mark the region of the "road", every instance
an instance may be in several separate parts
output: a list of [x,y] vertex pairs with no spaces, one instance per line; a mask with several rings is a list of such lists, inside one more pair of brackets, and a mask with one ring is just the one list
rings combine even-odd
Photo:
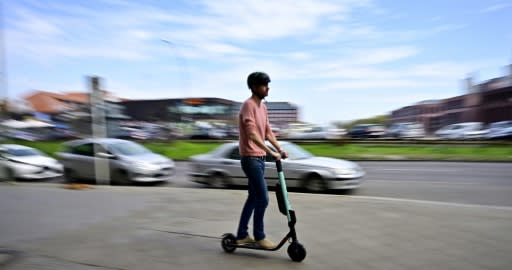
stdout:
[[[369,196],[445,202],[467,204],[491,205],[500,206],[512,206],[512,164],[508,163],[456,162],[446,162],[370,161],[357,161],[365,170],[367,174],[360,189],[351,195],[358,196]],[[168,186],[190,188],[204,188],[204,185],[191,182],[187,176],[188,162],[177,162],[177,171],[175,179],[167,184]]]
[[[443,202],[497,206],[512,206],[512,163],[458,162],[389,161],[357,161],[359,165],[363,167],[366,172],[363,183],[359,189],[348,195],[360,196],[379,197]],[[204,185],[192,182],[187,175],[189,166],[188,162],[176,162],[176,173],[174,179],[162,186],[185,188],[209,188]],[[340,192],[331,192],[335,195]]]
[[[410,200],[383,199],[375,197],[290,193],[292,204],[298,215],[297,229],[299,241],[305,245],[308,254],[305,260],[299,264],[289,261],[285,247],[276,252],[253,251],[240,249],[232,254],[223,253],[220,243],[221,234],[235,231],[241,205],[246,196],[246,191],[164,187],[117,187],[101,186],[85,190],[68,190],[57,184],[18,184],[0,183],[0,268],[8,270],[29,270],[50,269],[61,270],[214,269],[340,269],[354,270],[367,269],[389,269],[398,270],[415,269],[494,270],[511,269],[512,235],[512,207],[474,206]],[[270,239],[278,240],[287,233],[286,219],[277,209],[275,197],[273,195],[266,215],[266,232]]]
[[[0,268],[8,270],[57,269],[75,270],[124,269],[317,269],[391,269],[395,270],[410,269],[511,269],[512,230],[511,184],[509,179],[512,172],[511,164],[499,163],[398,162],[359,162],[367,172],[366,180],[360,190],[350,195],[293,193],[289,196],[298,215],[297,227],[300,241],[305,244],[308,252],[306,260],[300,264],[291,263],[284,248],[277,252],[237,250],[234,254],[225,254],[220,247],[220,235],[235,230],[240,208],[246,195],[244,190],[215,190],[190,182],[186,176],[187,162],[177,162],[178,171],[175,180],[163,186],[149,187],[116,187],[102,186],[81,191],[62,189],[62,185],[25,183],[21,184],[0,183]],[[271,239],[280,239],[286,231],[286,219],[277,209],[274,195],[266,215],[267,233]],[[2,254],[6,263],[2,265]]]

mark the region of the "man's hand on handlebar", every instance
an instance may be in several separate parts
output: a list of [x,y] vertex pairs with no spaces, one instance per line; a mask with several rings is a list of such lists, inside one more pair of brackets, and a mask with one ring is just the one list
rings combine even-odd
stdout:
[[279,155],[280,153],[281,158],[284,159],[288,158],[288,153],[285,151],[281,149]]
[[273,151],[271,151],[271,155],[276,159],[274,160],[281,160],[282,157],[280,153]]

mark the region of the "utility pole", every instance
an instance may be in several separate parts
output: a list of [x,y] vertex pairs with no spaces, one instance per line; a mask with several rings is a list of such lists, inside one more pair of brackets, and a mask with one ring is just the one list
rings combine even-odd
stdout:
[[[92,138],[107,138],[106,125],[106,108],[100,84],[102,82],[100,77],[93,76],[88,78],[90,91],[90,100],[91,122]],[[109,159],[105,157],[99,157],[97,153],[106,151],[104,149],[100,149],[100,145],[94,144],[94,156],[95,178],[97,183],[110,184],[110,172]]]

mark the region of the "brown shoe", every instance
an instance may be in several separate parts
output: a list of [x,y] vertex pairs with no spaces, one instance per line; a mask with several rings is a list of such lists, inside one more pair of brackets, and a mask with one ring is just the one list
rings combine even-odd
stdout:
[[252,237],[248,236],[243,239],[236,240],[236,244],[240,245],[247,244],[251,244],[256,242]]
[[269,240],[265,239],[263,239],[256,242],[256,244],[262,248],[267,249],[271,249],[275,248],[275,244]]

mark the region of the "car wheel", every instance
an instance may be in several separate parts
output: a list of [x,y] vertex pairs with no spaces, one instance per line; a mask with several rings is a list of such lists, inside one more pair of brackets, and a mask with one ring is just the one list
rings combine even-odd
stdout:
[[113,176],[115,177],[111,177],[111,182],[110,180],[111,185],[128,185],[132,184],[132,182],[129,177],[128,172],[124,171],[125,170],[120,170]]
[[316,174],[311,174],[305,181],[304,188],[309,191],[312,192],[318,192],[325,191],[326,189],[326,184],[324,180],[320,175]]
[[14,171],[10,168],[6,168],[5,174],[6,176],[6,180],[9,181],[15,181],[16,179],[16,177]]
[[74,182],[75,178],[73,175],[73,171],[71,169],[67,168],[65,168],[64,171],[64,176],[63,174],[65,182],[72,183],[70,182]]
[[220,173],[215,173],[209,177],[209,185],[214,188],[223,188],[226,186],[225,177]]

